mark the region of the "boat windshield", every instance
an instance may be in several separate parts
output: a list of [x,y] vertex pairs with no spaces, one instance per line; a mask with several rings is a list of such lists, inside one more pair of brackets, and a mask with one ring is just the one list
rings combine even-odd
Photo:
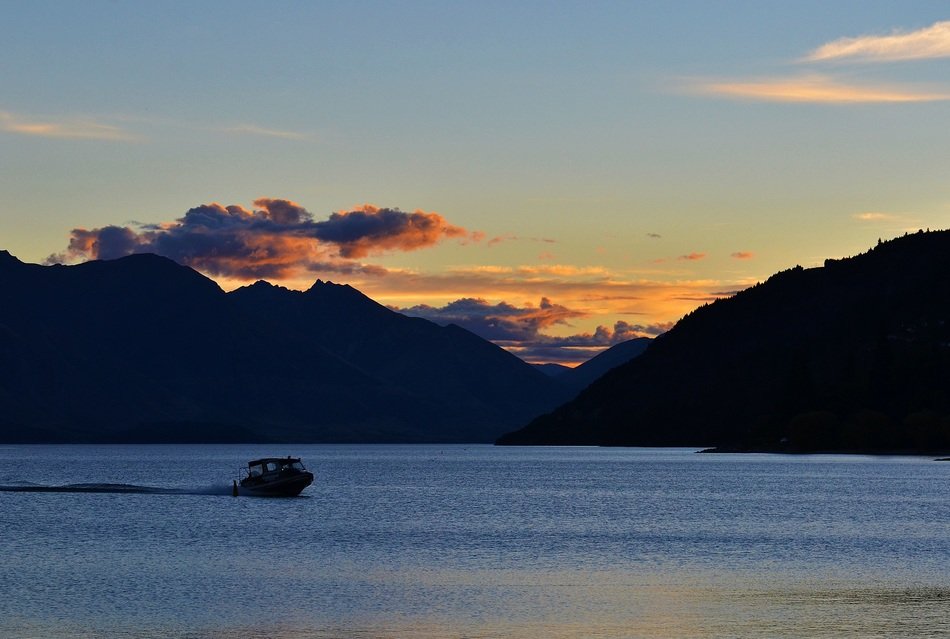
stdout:
[[259,477],[268,473],[273,473],[281,471],[292,470],[301,472],[306,470],[299,460],[281,460],[271,459],[269,460],[261,460],[259,463],[248,465],[248,475],[251,477]]

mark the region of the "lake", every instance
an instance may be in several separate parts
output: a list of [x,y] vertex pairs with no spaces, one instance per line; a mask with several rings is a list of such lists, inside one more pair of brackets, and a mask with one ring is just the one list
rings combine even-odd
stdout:
[[[151,493],[0,492],[0,637],[361,638],[474,638],[935,637],[950,634],[950,463],[910,457],[703,455],[684,449],[518,448],[483,446],[229,445],[225,446],[0,446],[0,486],[11,488],[111,483],[156,488]],[[232,498],[229,485],[249,459],[269,455],[298,455],[316,476],[315,484],[293,499]]]

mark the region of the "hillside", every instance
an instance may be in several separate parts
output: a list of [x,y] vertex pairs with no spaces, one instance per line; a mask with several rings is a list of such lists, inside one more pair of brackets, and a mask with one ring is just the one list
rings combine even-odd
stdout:
[[858,257],[826,261],[822,268],[793,268],[738,294],[697,309],[656,340],[645,353],[596,381],[575,399],[499,440],[502,444],[578,444],[668,446],[717,446],[720,450],[922,452],[950,449],[950,231],[911,234],[885,243]]
[[566,398],[550,379],[502,349],[455,326],[444,327],[389,311],[350,287],[320,282],[304,294],[261,283],[228,294],[199,273],[155,255],[135,255],[117,260],[49,267],[23,263],[6,252],[0,252],[0,442],[308,441],[489,441]]

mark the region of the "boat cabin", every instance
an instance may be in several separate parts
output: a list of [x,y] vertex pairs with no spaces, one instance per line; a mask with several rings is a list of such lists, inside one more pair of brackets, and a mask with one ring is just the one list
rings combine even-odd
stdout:
[[270,474],[286,472],[304,472],[305,469],[299,458],[285,457],[287,458],[264,458],[248,462],[248,477],[260,477],[266,474]]

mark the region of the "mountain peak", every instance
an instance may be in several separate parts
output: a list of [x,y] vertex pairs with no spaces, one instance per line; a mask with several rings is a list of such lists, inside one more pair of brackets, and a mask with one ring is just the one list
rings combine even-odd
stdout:
[[194,295],[223,293],[217,283],[190,267],[179,263],[169,258],[151,253],[142,253],[125,256],[112,260],[93,260],[73,266],[66,267],[74,277],[96,278],[100,285],[115,285],[148,291],[152,294],[159,291],[172,297],[182,296],[188,290]]
[[233,299],[241,299],[252,300],[258,303],[275,303],[279,300],[287,299],[302,295],[300,291],[292,290],[285,287],[273,284],[264,280],[258,280],[252,284],[237,288],[229,292],[227,295]]
[[262,292],[274,292],[278,291],[283,292],[290,292],[299,293],[299,291],[294,291],[283,286],[274,284],[265,280],[258,280],[250,285],[242,287],[240,289]]
[[318,279],[314,283],[304,294],[311,299],[318,299],[338,303],[349,302],[354,303],[358,302],[378,304],[359,290],[347,284],[338,284],[328,281],[323,281]]
[[19,259],[12,255],[9,251],[5,250],[0,250],[0,266],[11,266],[24,264]]
[[313,292],[348,289],[357,290],[346,284],[337,284],[331,281],[325,281],[321,279],[317,279],[313,284],[306,292]]

